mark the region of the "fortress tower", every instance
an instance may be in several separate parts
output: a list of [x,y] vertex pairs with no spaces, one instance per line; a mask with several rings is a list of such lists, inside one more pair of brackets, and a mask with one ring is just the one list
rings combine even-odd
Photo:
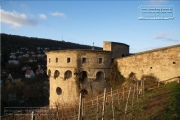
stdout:
[[104,41],[104,46],[103,50],[65,50],[51,51],[46,53],[47,57],[47,73],[49,77],[50,83],[50,95],[49,100],[50,106],[54,106],[58,103],[62,104],[67,103],[74,103],[79,97],[79,93],[83,91],[87,94],[92,95],[97,94],[103,91],[104,88],[107,87],[106,79],[109,77],[111,62],[112,62],[112,58],[116,58],[125,55],[125,56],[129,54],[129,50],[126,50],[130,47],[127,45],[119,43],[105,42]]

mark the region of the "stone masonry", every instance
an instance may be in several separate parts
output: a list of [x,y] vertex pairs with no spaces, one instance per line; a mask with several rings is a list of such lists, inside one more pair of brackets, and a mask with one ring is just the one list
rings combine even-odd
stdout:
[[[107,87],[106,79],[109,77],[111,63],[113,58],[117,58],[123,55],[128,55],[129,53],[129,46],[124,44],[117,43],[111,42],[104,42],[104,46],[105,46],[104,50],[67,50],[51,51],[46,53],[47,57],[47,74],[49,75],[50,83],[50,96],[49,98],[50,106],[54,106],[58,103],[73,103],[79,98],[79,94],[81,91],[85,91],[86,93],[90,95],[94,95],[102,92],[105,87]],[[115,48],[117,49],[112,49],[112,43]],[[116,54],[114,54],[113,50],[115,50]],[[122,49],[127,48],[126,51]],[[118,51],[119,48],[119,53]]]
[[148,51],[143,52],[139,53],[129,56],[122,58],[117,58],[116,61],[117,61],[119,70],[123,76],[127,78],[131,72],[136,74],[137,79],[141,80],[141,77],[144,75],[151,75],[155,77],[160,81],[165,81],[173,79],[180,79],[177,77],[180,77],[180,45],[173,45],[175,46],[166,47]]

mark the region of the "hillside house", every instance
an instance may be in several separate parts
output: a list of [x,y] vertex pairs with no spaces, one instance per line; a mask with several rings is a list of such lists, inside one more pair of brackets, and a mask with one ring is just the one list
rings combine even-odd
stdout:
[[17,60],[9,60],[8,62],[9,64],[13,64],[18,65],[19,63],[19,61]]
[[34,78],[35,76],[35,72],[34,74],[33,70],[27,70],[25,74],[25,78]]
[[16,55],[10,55],[9,58],[13,59],[17,59]]
[[45,73],[44,72],[44,70],[40,68],[39,70],[39,67],[36,71],[36,73],[37,75]]

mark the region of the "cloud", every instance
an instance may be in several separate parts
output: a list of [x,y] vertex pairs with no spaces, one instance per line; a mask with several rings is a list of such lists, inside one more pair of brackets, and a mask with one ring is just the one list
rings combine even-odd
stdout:
[[24,10],[29,10],[29,7],[28,6],[24,4],[20,4],[20,7]]
[[167,32],[162,33],[162,32],[158,34],[154,37],[156,40],[162,39],[165,39],[168,34]]
[[64,13],[60,12],[54,12],[49,14],[53,15],[51,16],[56,16],[65,18],[66,17]]
[[156,40],[160,40],[172,42],[180,42],[180,36],[178,36],[174,33],[176,32],[160,32],[162,33],[157,33],[159,34],[155,35],[154,39]]
[[29,19],[26,14],[17,13],[16,11],[11,11],[13,12],[6,11],[2,9],[0,9],[1,17],[0,21],[4,23],[12,25],[10,26],[13,27],[20,27],[24,25],[34,26],[37,25],[37,21],[32,19]]
[[48,18],[47,17],[45,14],[39,14],[40,19],[44,20]]

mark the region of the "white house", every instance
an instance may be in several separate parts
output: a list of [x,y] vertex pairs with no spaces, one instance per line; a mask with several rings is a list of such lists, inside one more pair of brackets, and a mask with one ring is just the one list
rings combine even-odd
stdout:
[[12,59],[16,59],[17,58],[16,55],[10,55],[11,60]]
[[15,65],[19,64],[19,61],[17,60],[9,60],[8,63],[11,64],[17,64]]

